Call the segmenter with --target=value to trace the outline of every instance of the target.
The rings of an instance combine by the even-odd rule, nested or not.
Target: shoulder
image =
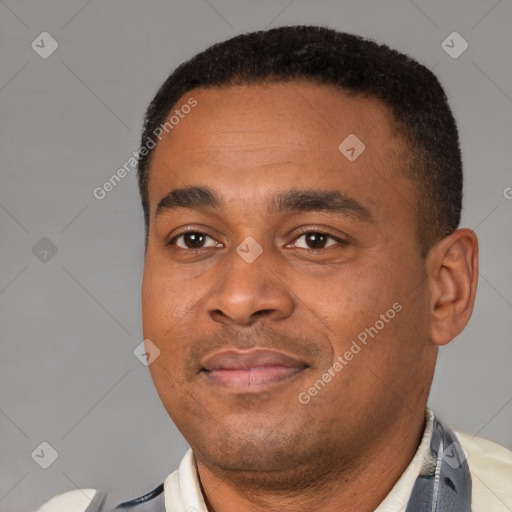
[[[55,496],[41,506],[36,512],[85,512],[97,494],[97,489],[77,489]]]
[[[164,484],[160,484],[155,488],[148,492],[134,498],[126,499],[126,491],[121,493],[117,490],[110,491],[93,489],[78,489],[55,496],[41,506],[36,512],[108,512],[112,510],[120,508],[128,511],[135,512],[141,510],[148,512],[154,511],[161,512],[164,508]]]
[[[462,433],[455,432],[466,455],[472,479],[473,505],[475,512],[483,511],[488,512],[508,511],[512,509],[512,452],[497,443],[481,438]]]

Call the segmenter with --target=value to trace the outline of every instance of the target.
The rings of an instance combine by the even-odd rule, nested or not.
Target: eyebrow
[[[363,206],[358,202],[339,191],[312,189],[293,189],[280,193],[269,200],[268,205],[269,213],[318,211],[343,215],[367,222],[373,222],[373,217],[368,209]],[[156,209],[156,217],[164,211],[179,208],[198,209],[219,208],[223,202],[221,196],[208,187],[196,186],[174,189],[164,196],[159,202]]]
[[[219,196],[210,188],[194,186],[184,188],[174,189],[164,196],[159,202],[157,206],[155,215],[158,216],[162,211],[171,209],[182,208],[196,209],[209,208],[218,208],[222,202]]]
[[[350,216],[363,221],[372,222],[373,218],[369,210],[354,199],[349,197],[340,191],[308,189],[292,189],[276,196],[271,200],[269,210],[270,212],[297,211],[305,212],[314,211],[318,211],[330,213],[334,213],[346,216]]]

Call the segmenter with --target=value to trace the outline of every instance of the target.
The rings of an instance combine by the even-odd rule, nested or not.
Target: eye
[[[205,233],[201,232],[190,231],[176,236],[170,240],[169,245],[179,247],[180,249],[191,250],[204,248],[222,246],[218,242],[211,237]]]
[[[338,243],[344,245],[345,243],[344,241],[325,233],[317,231],[309,231],[298,236],[294,241],[293,245],[298,248],[314,250],[323,249],[329,247]]]

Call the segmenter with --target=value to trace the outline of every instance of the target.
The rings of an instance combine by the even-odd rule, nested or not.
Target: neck
[[[322,466],[293,468],[278,475],[229,473],[205,465],[200,461],[196,461],[206,503],[210,512],[226,512],[234,510],[238,512],[262,512],[270,510],[279,510],[283,512],[295,512],[299,510],[314,510],[318,512],[373,511],[391,490],[413,458],[422,436],[424,428],[424,410],[413,412],[407,408],[398,423],[394,422],[389,429],[374,442],[368,441],[368,449],[349,462],[343,457],[338,461],[331,459],[328,468]]]

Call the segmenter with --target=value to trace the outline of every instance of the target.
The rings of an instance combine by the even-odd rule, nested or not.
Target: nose
[[[255,261],[248,263],[234,249],[231,254],[226,256],[226,264],[230,269],[218,283],[212,289],[205,303],[208,313],[213,320],[219,323],[246,326],[251,325],[260,319],[273,320],[273,321],[282,320],[290,316],[294,309],[294,303],[293,296],[287,287],[284,275],[280,275],[275,263],[271,267],[272,261],[269,251],[264,251]]]

